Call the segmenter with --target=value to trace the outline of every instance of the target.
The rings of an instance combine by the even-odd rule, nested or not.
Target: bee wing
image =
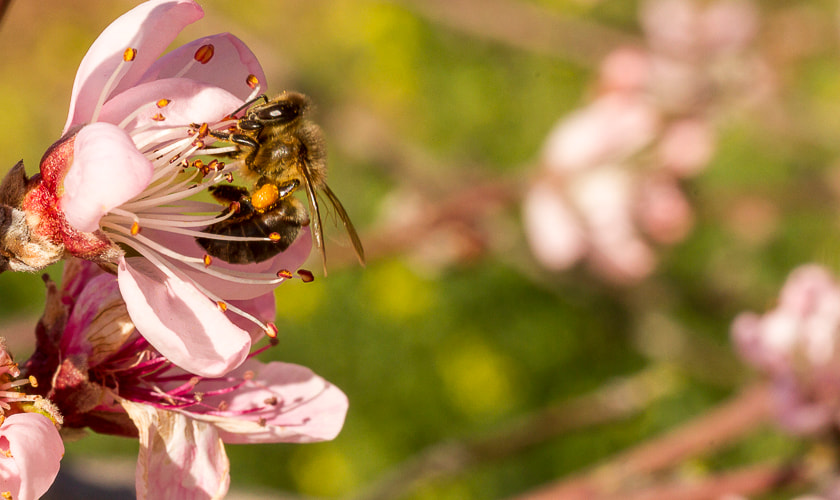
[[[361,265],[365,266],[365,258],[363,246],[357,233],[346,211],[336,195],[326,184],[323,185],[323,191],[336,211],[344,226],[351,240],[357,257]]]
[[[310,209],[312,230],[311,232],[314,243],[317,249],[320,254],[324,270],[324,276],[327,276],[326,261],[326,257],[321,220],[317,197],[312,183],[309,171],[306,167],[300,169],[304,179],[303,183],[305,188]]]

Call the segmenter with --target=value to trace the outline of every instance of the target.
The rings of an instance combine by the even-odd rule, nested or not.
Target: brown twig
[[[658,484],[648,489],[633,493],[624,492],[617,496],[611,498],[611,500],[703,500],[723,498],[728,495],[757,495],[781,487],[808,480],[812,474],[804,465],[759,464],[716,475],[693,481],[684,481],[666,484]]]
[[[399,2],[415,12],[433,21],[476,37],[503,43],[516,48],[561,58],[585,66],[597,64],[612,50],[618,46],[637,43],[637,38],[605,26],[580,19],[562,16],[558,13],[526,2],[513,2],[509,0],[399,0]]]
[[[614,382],[593,393],[542,410],[501,428],[489,435],[460,441],[433,445],[399,466],[392,472],[368,487],[355,498],[359,500],[391,499],[406,495],[424,481],[454,475],[474,465],[515,455],[528,448],[572,430],[598,425],[628,417],[649,406],[652,402],[673,392],[675,385],[669,371],[661,367],[646,370],[631,377]]]
[[[659,438],[642,444],[612,458],[606,463],[580,475],[553,483],[518,497],[518,500],[585,500],[610,497],[619,494],[626,495],[627,489],[633,480],[674,465],[690,457],[710,452],[753,430],[769,416],[771,407],[769,385],[758,385],[746,389],[734,398],[704,415],[696,418]]]
[[[6,12],[7,14],[8,9],[12,2],[12,0],[0,0],[0,23],[5,17]]]

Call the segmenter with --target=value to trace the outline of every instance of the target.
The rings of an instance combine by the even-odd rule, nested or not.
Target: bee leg
[[[228,138],[224,139],[237,145],[248,148],[251,150],[257,150],[260,146],[258,142],[252,138],[243,134],[234,134],[229,134]]]
[[[228,203],[239,202],[244,197],[248,197],[248,190],[244,188],[227,184],[221,184],[219,185],[211,186],[208,190],[213,197],[215,199],[221,203]]]
[[[278,191],[278,199],[282,199],[287,197],[291,194],[298,188],[300,184],[299,180],[295,179],[290,181],[283,184],[274,184]],[[256,184],[257,189],[261,188],[264,184],[272,184],[274,183],[265,177],[261,177]]]

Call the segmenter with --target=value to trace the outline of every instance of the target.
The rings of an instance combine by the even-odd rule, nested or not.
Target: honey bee
[[[325,146],[320,128],[304,118],[310,105],[308,97],[296,92],[285,92],[270,100],[263,95],[234,112],[233,117],[245,109],[249,109],[232,131],[211,133],[215,138],[232,143],[239,148],[235,156],[241,162],[243,175],[255,183],[252,191],[232,186],[217,186],[210,191],[217,200],[228,203],[238,203],[239,211],[230,218],[210,226],[203,231],[210,234],[255,237],[271,237],[273,241],[229,241],[199,237],[197,241],[210,255],[232,263],[246,263],[263,261],[286,249],[295,239],[301,227],[311,224],[313,242],[319,253],[326,273],[326,258],[318,193],[323,193],[332,205],[350,238],[359,262],[364,266],[364,250],[356,231],[346,211],[326,182]],[[304,189],[309,207],[308,215],[300,201],[292,195],[299,189]]]

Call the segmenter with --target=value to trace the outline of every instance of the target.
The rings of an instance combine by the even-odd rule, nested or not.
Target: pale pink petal
[[[124,125],[126,130],[136,130],[142,127],[158,128],[217,121],[233,112],[243,104],[243,100],[236,97],[226,90],[184,78],[172,78],[139,85],[131,88],[108,101],[103,108],[98,121],[119,124],[128,116],[140,108],[144,110]],[[157,102],[162,99],[167,99],[171,102],[162,108],[158,107]],[[142,135],[135,137],[138,142],[142,141]],[[160,121],[158,114],[165,118]]]
[[[264,92],[267,88],[266,77],[256,57],[244,43],[236,37],[228,33],[223,33],[195,40],[168,53],[153,64],[140,80],[140,83],[179,76],[225,89],[242,100],[246,99],[255,91],[246,81],[250,75],[256,77],[260,88]],[[210,43],[214,48],[213,55],[209,62],[202,64],[193,60],[197,49]],[[189,64],[189,69],[181,75],[181,73]]]
[[[52,484],[59,470],[60,461],[64,453],[64,447],[60,435],[51,420],[42,415],[34,413],[22,413],[9,416],[0,427],[0,449],[10,452],[10,458],[0,453],[0,491],[10,491],[15,500],[28,500],[38,498],[44,494]]]
[[[650,178],[643,180],[638,201],[638,214],[639,224],[652,239],[660,243],[673,244],[686,237],[693,223],[693,214],[690,204],[676,182],[667,176],[662,178]]]
[[[242,363],[250,350],[250,334],[234,325],[224,312],[191,283],[177,276],[166,275],[147,260],[139,257],[121,260],[118,271],[118,283],[129,314],[137,329],[148,342],[176,365],[190,372],[207,377],[221,376]]]
[[[655,109],[642,98],[619,94],[610,94],[601,98],[585,108],[571,114],[551,132],[544,147],[543,155],[545,166],[551,171],[561,175],[606,163],[624,160],[627,156],[635,153],[651,141],[659,125],[659,117]]]
[[[229,304],[238,308],[253,316],[264,323],[274,322],[276,318],[276,302],[274,292],[269,292],[253,299],[241,300],[235,300],[229,301]],[[247,319],[241,316],[235,314],[231,316],[232,322],[237,326],[247,331],[251,334],[252,343],[257,343],[265,337],[266,333],[262,327]]]
[[[203,402],[212,407],[225,400],[228,411],[247,411],[256,408],[265,408],[259,411],[246,413],[228,418],[211,415],[189,413],[193,417],[211,422],[218,427],[222,438],[227,443],[310,442],[334,439],[342,428],[348,407],[348,400],[341,390],[315,374],[308,368],[292,364],[276,362],[264,364],[251,359],[230,375],[241,376],[248,371],[253,372],[253,378],[232,393],[220,396],[207,396]],[[202,389],[208,392],[217,384],[220,388],[229,383],[208,381],[208,385],[202,385]],[[266,402],[275,398],[278,404],[266,407]]]
[[[88,51],[78,69],[71,97],[70,110],[64,131],[69,130],[73,125],[87,122],[92,120],[95,107],[108,81],[121,64],[126,64],[116,86],[108,95],[115,95],[133,86],[185,26],[201,18],[204,11],[192,0],[152,0],[139,5],[116,20],[103,31]],[[129,63],[123,63],[124,52],[128,48],[137,49],[136,59]]]
[[[152,499],[209,499],[223,498],[229,486],[229,462],[222,442],[215,428],[210,424],[189,418],[180,413],[157,409],[152,406],[121,400],[122,405],[138,428],[140,447],[135,477],[137,500]]]
[[[251,273],[267,273],[274,274],[281,270],[288,270],[294,273],[305,262],[311,250],[312,243],[309,228],[303,228],[294,243],[288,248],[274,257],[262,262],[244,265],[227,263],[218,258],[213,258],[210,269],[228,270]],[[260,296],[272,291],[280,284],[249,284],[239,283],[209,275],[202,269],[193,269],[185,266],[179,269],[187,276],[202,287],[221,298],[227,300],[245,300]],[[194,237],[152,230],[144,230],[143,235],[148,237],[181,254],[193,257],[202,258],[207,252],[196,243]]]
[[[80,355],[89,360],[94,354],[94,347],[91,342],[91,333],[97,334],[97,341],[103,341],[102,332],[91,332],[91,326],[95,319],[103,314],[103,310],[108,309],[124,311],[121,307],[122,301],[116,278],[112,275],[102,272],[89,280],[79,294],[72,297],[75,301],[60,341],[61,352],[73,355]],[[112,321],[113,327],[118,328],[119,326],[116,321]],[[103,351],[100,344],[96,350]],[[99,356],[103,356],[100,351]]]
[[[680,177],[689,177],[697,174],[707,166],[713,154],[715,145],[715,139],[712,127],[707,121],[698,119],[683,119],[670,124],[663,132],[657,147],[660,160],[665,167]]]
[[[525,231],[531,248],[538,261],[547,268],[554,270],[562,270],[571,266],[581,258],[587,249],[586,237],[577,218],[555,187],[545,182],[538,182],[529,191],[524,200],[523,212]]]
[[[60,206],[68,222],[75,228],[84,232],[92,232],[99,229],[99,219],[109,211],[141,193],[151,180],[153,173],[153,165],[137,149],[129,136],[122,130],[110,124],[95,123],[84,127],[78,133],[75,140],[73,162],[64,180],[64,192],[60,199]]]

